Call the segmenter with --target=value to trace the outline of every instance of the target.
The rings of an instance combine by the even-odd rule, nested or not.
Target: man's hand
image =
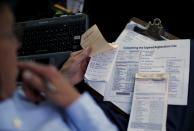
[[[40,100],[40,97],[34,96],[34,95],[31,90],[33,87],[33,91],[34,90],[40,94],[42,94],[47,98],[57,105],[63,107],[65,107],[69,105],[79,97],[80,95],[78,92],[67,79],[65,79],[61,73],[57,71],[57,69],[56,68],[52,66],[48,66],[31,62],[19,62],[18,66],[19,66],[20,69],[24,71],[23,73],[24,91],[28,99],[29,98],[31,100]],[[51,87],[55,89],[51,90],[47,87]]]
[[[74,85],[79,83],[84,78],[84,74],[86,70],[88,64],[89,58],[89,54],[91,50],[88,48],[86,49],[85,49],[75,52],[73,52],[68,60],[66,61],[61,69],[62,74]]]

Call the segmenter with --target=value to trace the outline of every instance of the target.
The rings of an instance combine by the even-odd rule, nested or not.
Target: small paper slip
[[[85,79],[87,80],[96,81],[100,82],[98,81],[105,81],[107,82],[109,80],[111,73],[110,73],[112,70],[114,62],[114,59],[117,52],[116,48],[115,50],[110,50],[100,54],[95,55],[97,56],[91,57],[91,58],[89,63],[85,74]]]
[[[135,77],[134,95],[133,98],[131,113],[127,131],[166,131],[166,122],[167,112],[168,84],[168,74],[166,73],[137,73]]]
[[[81,37],[81,44],[82,48],[86,49],[84,48],[90,47],[92,51],[91,52],[90,56],[94,56],[100,53],[102,53],[108,51],[108,50],[117,48],[118,45],[117,45],[113,43],[108,43],[104,38],[96,25],[93,26],[84,33]]]

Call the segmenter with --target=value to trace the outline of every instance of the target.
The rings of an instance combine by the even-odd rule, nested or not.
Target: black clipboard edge
[[[146,27],[148,23],[138,18],[134,17],[129,20],[132,21],[145,27]],[[164,36],[166,39],[173,40],[179,39],[179,38],[165,31],[164,34],[163,38]]]

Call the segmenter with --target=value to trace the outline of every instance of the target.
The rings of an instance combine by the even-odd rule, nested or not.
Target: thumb
[[[91,48],[86,47],[88,48],[84,49],[84,51],[83,52],[76,56],[75,57],[76,63],[80,63],[84,60],[89,57],[89,55],[91,52]]]

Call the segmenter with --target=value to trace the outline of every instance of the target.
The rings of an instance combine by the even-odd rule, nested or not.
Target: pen
[[[54,4],[54,6],[56,9],[60,9],[59,10],[68,14],[73,14],[72,10],[66,8],[58,4]]]

